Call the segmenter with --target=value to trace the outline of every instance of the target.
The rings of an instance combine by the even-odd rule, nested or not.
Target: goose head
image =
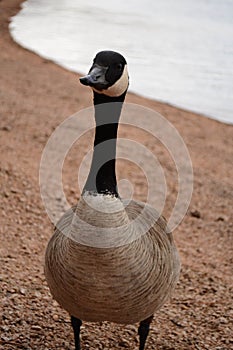
[[[129,83],[129,79],[127,69],[127,64],[125,58],[120,54],[116,52],[112,51],[100,51],[96,56],[93,61],[93,63],[87,75],[79,79],[83,85],[90,86],[94,92],[108,96],[113,97],[118,97],[127,91]]]

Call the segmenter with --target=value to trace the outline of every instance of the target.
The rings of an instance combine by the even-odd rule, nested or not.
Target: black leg
[[[140,340],[139,350],[144,350],[145,345],[148,334],[149,334],[150,324],[152,322],[153,316],[152,314],[152,316],[140,322],[139,329],[138,327],[139,342]]]
[[[71,322],[73,329],[74,333],[75,345],[75,350],[81,350],[80,339],[80,330],[82,323],[83,322],[79,319],[72,316],[71,317]]]

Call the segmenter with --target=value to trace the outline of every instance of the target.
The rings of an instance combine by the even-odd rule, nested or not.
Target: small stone
[[[32,330],[36,331],[40,331],[43,329],[38,325],[32,325],[31,328]]]
[[[12,288],[13,289],[8,289],[7,292],[11,294],[15,294],[16,293],[16,289]]]
[[[19,192],[18,189],[14,188],[11,188],[11,192],[14,193],[18,193]]]
[[[2,331],[8,332],[10,328],[9,326],[4,325],[2,326],[1,327]]]
[[[2,127],[1,126],[1,130],[9,132],[10,130],[11,132],[12,127],[10,125],[6,125]]]
[[[196,210],[191,210],[190,213],[191,216],[197,218],[201,218],[201,214],[200,211]]]
[[[36,298],[41,298],[41,292],[37,291],[36,290],[34,294]]]
[[[172,322],[177,326],[182,328],[185,327],[178,319],[171,319]]]
[[[119,341],[119,346],[124,347],[129,347],[130,344],[129,344],[128,340],[127,340],[123,338],[122,338],[120,342]]]
[[[53,318],[54,321],[58,321],[59,319],[59,317],[56,313],[55,315],[54,313]]]
[[[9,259],[14,259],[14,256],[10,254],[8,254],[7,257]]]
[[[53,306],[56,307],[59,305],[54,299],[53,302]]]
[[[25,295],[26,293],[26,289],[24,288],[19,288],[20,294]]]
[[[222,216],[218,216],[215,221],[219,222],[220,221],[227,221],[227,217],[220,215]]]

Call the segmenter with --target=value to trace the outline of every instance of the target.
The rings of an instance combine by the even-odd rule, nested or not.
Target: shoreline
[[[190,109],[187,109],[184,107],[154,98],[148,97],[136,92],[132,91],[129,90],[128,95],[131,96],[136,96],[144,100],[150,101],[151,103],[155,103],[169,107],[185,113],[190,113],[199,117],[206,118],[211,121],[213,121],[212,120],[221,124],[222,124],[233,127],[233,122],[230,122],[224,121],[203,113],[194,111]],[[20,48],[39,57],[46,62],[51,63],[61,68],[70,73],[79,77],[81,76],[81,73],[73,70],[66,67],[62,64],[51,59],[44,57],[38,53],[25,47],[21,45],[15,41],[10,32],[9,27],[8,29],[8,33],[12,42]],[[15,13],[11,16],[9,17],[14,17],[21,10],[22,6],[23,3],[27,1],[28,0],[16,0],[16,6]],[[8,19],[8,23],[10,23],[11,19]]]
[[[0,348],[7,350],[26,348],[47,350],[56,349],[69,350],[73,345],[73,339],[69,317],[53,300],[48,290],[43,271],[44,251],[53,229],[45,211],[40,195],[39,182],[39,171],[41,156],[49,137],[60,123],[77,111],[92,105],[92,95],[90,90],[78,83],[78,74],[69,71],[23,48],[13,41],[8,30],[9,18],[16,14],[23,0],[1,0],[0,5],[0,42],[1,46],[0,59],[0,209],[1,216],[0,235],[0,255],[3,263],[1,273],[3,312]],[[182,263],[182,270],[179,283],[171,301],[165,305],[153,320],[151,333],[147,346],[148,350],[163,349],[185,350],[230,348],[233,342],[230,324],[233,313],[232,297],[233,287],[232,273],[233,239],[232,205],[233,191],[232,177],[233,169],[233,126],[166,104],[130,93],[125,101],[144,106],[155,110],[167,118],[180,133],[187,146],[192,160],[194,173],[194,188],[189,210],[174,234]],[[126,349],[137,348],[137,325],[123,327],[105,322],[101,324],[84,324],[82,331],[84,350],[125,348]],[[134,139],[148,147],[156,157],[164,170],[168,189],[167,202],[164,212],[169,213],[176,199],[177,191],[177,176],[175,164],[165,147],[157,140],[137,130],[122,129],[118,130],[122,137]],[[77,169],[90,146],[91,132],[77,142],[67,155],[64,163],[63,174],[64,191],[71,205],[77,202],[80,194],[76,179]],[[145,201],[147,195],[144,175],[132,164],[119,161],[117,165],[119,178],[130,178],[134,186],[134,195],[138,200]],[[132,148],[129,153],[137,156]]]
[[[189,101],[187,101],[188,105],[185,106],[184,99],[178,103],[174,101],[170,102],[166,95],[161,98],[161,99],[154,96],[149,93],[148,96],[143,89],[138,91],[132,90],[130,85],[128,93],[137,95],[142,97],[151,101],[155,101],[185,111],[193,113],[197,115],[202,116],[206,118],[216,120],[222,123],[229,125],[233,125],[233,120],[230,119],[229,111],[226,115],[217,112],[216,110],[216,114],[210,107],[209,113],[205,108],[203,110],[199,108],[200,106],[200,101],[194,106],[190,105]],[[54,57],[52,58],[51,53],[47,55],[51,57],[47,57],[42,54],[35,48],[30,48],[27,43],[23,44],[17,34],[17,30],[15,33],[15,25],[17,22],[17,18],[16,23],[14,21],[10,23],[9,31],[14,42],[19,45],[24,49],[37,55],[43,59],[52,62],[57,65],[75,74],[80,75],[85,73],[80,73],[79,68],[81,67],[70,68],[68,64],[63,62],[61,59]],[[22,4],[26,3],[28,1],[24,0]],[[211,98],[208,99],[211,101]]]
[[[191,113],[196,115],[200,117],[206,118],[210,120],[213,120],[226,125],[233,126],[233,122],[229,122],[221,120],[213,116],[212,116],[199,112],[189,109],[187,109],[184,107],[170,103],[169,102],[146,96],[143,95],[134,91],[131,91],[129,87],[128,95],[137,96],[141,98],[141,99],[145,99],[152,102],[156,102],[160,104],[165,105],[169,107],[174,108],[183,112]],[[45,57],[37,52],[27,48],[22,45],[21,45],[14,40],[10,33],[11,38],[15,44],[22,48],[23,49],[34,54],[44,60],[62,68],[80,77],[83,75],[79,72],[68,68],[66,66],[59,62]]]

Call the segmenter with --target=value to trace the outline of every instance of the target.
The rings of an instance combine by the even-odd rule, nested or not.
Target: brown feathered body
[[[56,226],[55,231],[47,247],[45,262],[45,273],[52,295],[59,304],[73,316],[83,320],[94,322],[107,320],[118,323],[127,324],[135,323],[149,317],[164,304],[177,283],[180,267],[179,259],[173,239],[172,234],[167,232],[167,225],[164,217],[159,217],[154,208],[141,202],[131,201],[127,203],[112,196],[99,195],[95,196],[90,194],[81,198],[77,205],[65,213]]]

